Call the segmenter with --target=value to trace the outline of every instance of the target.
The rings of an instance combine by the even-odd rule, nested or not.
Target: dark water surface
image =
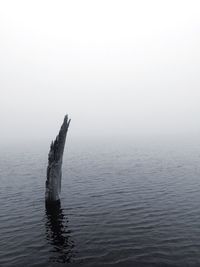
[[[0,161],[0,266],[4,267],[15,266],[147,266],[200,266],[200,142],[190,141],[144,141],[133,140],[120,142],[100,141],[74,143],[68,140],[63,165],[62,196],[61,205],[53,208],[46,208],[44,202],[44,193],[45,175],[49,145],[16,147],[8,150],[4,148],[1,152]]]

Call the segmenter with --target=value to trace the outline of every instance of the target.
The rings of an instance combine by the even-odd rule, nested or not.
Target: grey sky
[[[152,0],[122,1],[112,0],[90,1],[86,0],[60,1],[27,1],[1,0],[0,5],[0,70],[1,74],[0,83],[0,109],[1,139],[5,141],[38,138],[53,138],[57,131],[66,112],[72,117],[71,134],[75,136],[96,135],[110,136],[119,134],[123,135],[165,133],[200,133],[200,127],[200,23],[200,1],[168,0],[169,1]]]

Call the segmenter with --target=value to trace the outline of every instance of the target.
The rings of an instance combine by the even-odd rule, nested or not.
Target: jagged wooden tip
[[[60,129],[59,133],[56,138],[54,142],[53,140],[50,147],[50,150],[48,156],[48,161],[47,174],[46,187],[45,198],[46,202],[52,202],[59,201],[60,199],[61,186],[62,166],[62,162],[64,149],[65,145],[66,137],[68,130],[69,125],[71,120],[69,119],[67,114],[64,119],[63,123]]]

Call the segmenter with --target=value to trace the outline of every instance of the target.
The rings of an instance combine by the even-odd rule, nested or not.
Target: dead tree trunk
[[[59,201],[60,199],[61,186],[62,166],[62,162],[65,143],[67,133],[69,125],[71,120],[69,120],[67,115],[66,115],[63,122],[58,135],[55,140],[56,141],[52,141],[50,148],[50,150],[48,156],[48,161],[47,174],[46,187],[45,198],[46,202],[52,202]]]

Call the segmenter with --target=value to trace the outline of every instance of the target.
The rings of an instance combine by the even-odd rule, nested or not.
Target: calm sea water
[[[49,146],[36,144],[32,145],[16,146],[12,148],[2,148],[0,158],[0,267],[20,266],[132,266],[200,266],[200,143],[193,140],[138,140],[116,141],[105,140],[72,142],[69,138],[67,142],[63,165],[62,194],[61,205],[50,209],[45,209],[44,196],[44,190],[47,155]]]

